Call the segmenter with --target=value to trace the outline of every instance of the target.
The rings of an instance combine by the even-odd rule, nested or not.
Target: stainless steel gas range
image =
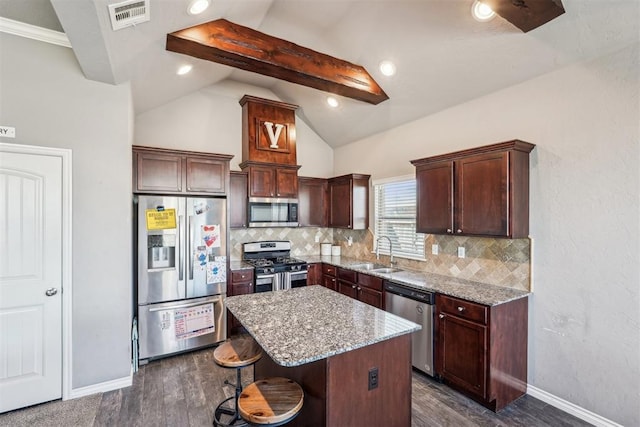
[[[263,241],[261,242],[252,242],[243,244],[243,257],[244,261],[254,266],[256,281],[255,292],[264,292],[282,290],[298,287],[306,286],[307,278],[307,263],[302,260],[290,257],[291,246],[291,242],[287,241]]]

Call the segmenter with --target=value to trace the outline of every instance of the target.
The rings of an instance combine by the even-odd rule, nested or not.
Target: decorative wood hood
[[[242,107],[242,162],[250,162],[271,163],[285,165],[297,165],[295,111],[299,106],[282,102],[245,95],[239,102]]]
[[[167,34],[166,49],[175,52],[253,72],[373,104],[377,104],[389,98],[364,67],[327,55],[228,21],[224,19],[219,19]]]

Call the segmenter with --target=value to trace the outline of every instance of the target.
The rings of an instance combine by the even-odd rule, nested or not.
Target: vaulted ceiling
[[[486,23],[477,22],[470,14],[472,0],[212,0],[210,9],[195,17],[187,13],[188,0],[151,0],[151,21],[116,31],[112,31],[107,5],[115,1],[100,0],[1,0],[0,16],[66,33],[82,70],[89,79],[114,84],[130,81],[136,113],[141,113],[208,86],[227,80],[268,88],[283,101],[299,105],[298,113],[329,145],[337,147],[552,71],[576,62],[600,56],[639,41],[640,4],[638,0],[562,0],[566,13],[540,27],[525,33],[500,16]],[[326,92],[166,50],[166,34],[220,18],[365,67],[390,98],[377,105],[340,97],[337,110],[327,107]],[[384,77],[378,69],[379,62],[387,59],[396,62],[397,75]],[[186,62],[195,66],[187,76],[178,76],[175,71]]]

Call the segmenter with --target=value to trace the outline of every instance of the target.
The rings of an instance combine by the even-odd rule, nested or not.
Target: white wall
[[[130,324],[132,315],[131,288],[131,131],[132,118],[129,86],[112,86],[85,80],[70,49],[0,33],[0,124],[16,127],[16,140],[2,140],[13,143],[72,149],[73,256],[72,265],[73,295],[73,373],[72,388],[76,388],[128,377],[130,373]]]
[[[225,82],[208,87],[172,101],[160,107],[138,115],[135,122],[135,136],[134,143],[137,145],[210,152],[235,155],[230,164],[232,170],[240,170],[239,165],[242,161],[242,108],[238,101],[246,94],[273,100],[280,100],[273,93],[267,90],[233,82]],[[333,172],[333,150],[297,116],[296,121],[296,138],[297,164],[302,165],[298,172],[300,176],[330,177]]]
[[[640,299],[640,167],[639,48],[638,43],[607,57],[558,71],[335,150],[335,173],[339,174],[353,171],[353,159],[357,158],[359,168],[372,172],[374,178],[414,173],[408,160],[518,138],[538,145],[531,155],[530,233],[533,238],[533,294],[530,299],[528,379],[533,386],[609,419],[628,426],[640,424]]]

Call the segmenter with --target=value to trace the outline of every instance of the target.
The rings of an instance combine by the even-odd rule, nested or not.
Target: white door
[[[0,412],[61,398],[62,393],[62,157],[0,151]]]

